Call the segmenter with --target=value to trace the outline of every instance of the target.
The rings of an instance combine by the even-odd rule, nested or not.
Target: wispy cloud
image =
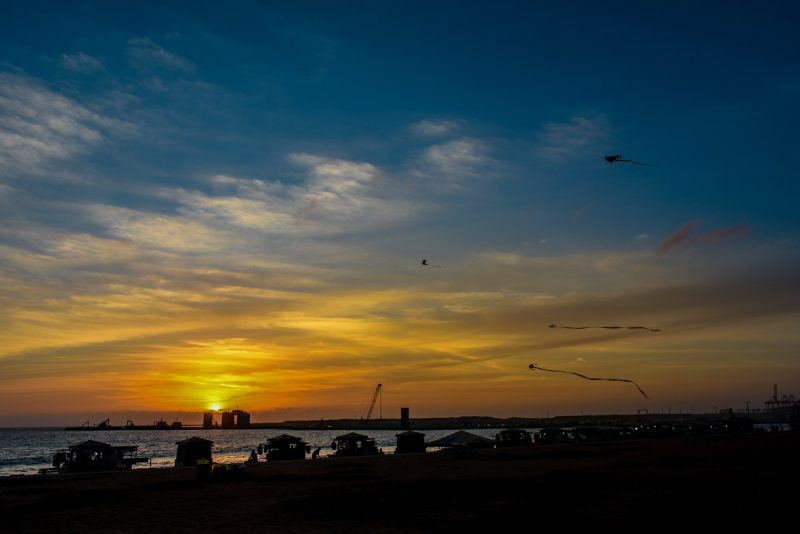
[[[429,180],[431,186],[447,190],[461,190],[468,184],[485,175],[484,173],[493,161],[489,154],[489,148],[482,140],[471,138],[462,138],[427,147],[415,167],[414,175]]]
[[[95,72],[105,70],[104,64],[100,60],[82,52],[74,54],[61,54],[61,63],[62,67],[68,70],[83,72]]]
[[[0,74],[0,171],[14,175],[30,173],[39,174],[48,170],[51,162],[68,159],[86,152],[103,141],[105,135],[111,132],[131,129],[129,124],[91,111],[74,100],[52,91],[31,78],[8,74]]]
[[[105,205],[92,205],[87,208],[90,217],[105,228],[117,239],[129,240],[153,250],[165,250],[187,253],[221,251],[226,250],[229,238],[225,233],[201,222],[178,216],[173,216],[135,210],[122,207]]]
[[[309,169],[312,179],[311,188],[330,192],[336,194],[347,194],[361,190],[379,177],[378,168],[369,163],[329,158],[310,154],[296,153],[289,155],[289,159],[298,164]]]
[[[85,210],[90,220],[114,238],[128,240],[155,250],[183,253],[230,252],[252,250],[252,240],[257,234],[262,237],[293,235],[311,238],[356,232],[374,231],[386,225],[407,220],[421,209],[421,203],[393,195],[393,181],[385,179],[382,171],[370,163],[331,158],[296,152],[287,157],[302,170],[301,179],[292,183],[218,175],[209,178],[210,191],[163,187],[152,193],[161,200],[175,203],[171,211],[158,212],[108,205],[89,205]]]
[[[537,137],[535,151],[541,157],[548,160],[561,160],[576,155],[599,150],[603,144],[607,142],[610,136],[610,130],[607,120],[602,116],[594,117],[573,117],[569,121],[562,123],[551,122],[544,125]]]
[[[234,233],[217,233],[229,242],[209,241],[218,249],[198,255],[196,249],[174,247],[169,239],[193,239],[195,228],[175,224],[169,217],[151,215],[146,222],[134,214],[98,209],[106,224],[125,239],[103,239],[86,235],[62,235],[38,253],[28,253],[24,278],[14,283],[0,275],[0,299],[14,295],[15,308],[0,309],[0,327],[11,334],[0,340],[0,372],[9,377],[4,399],[26,380],[42,380],[35,386],[45,393],[77,379],[111,407],[145,406],[197,407],[214,395],[227,398],[243,395],[252,410],[263,408],[258,398],[270,390],[277,401],[303,407],[303,392],[318,386],[309,402],[326,404],[328,418],[348,408],[337,405],[352,394],[352,384],[367,384],[377,377],[391,375],[396,389],[409,388],[413,395],[424,395],[415,384],[435,382],[451,390],[481,385],[501,396],[512,386],[490,387],[491,382],[515,381],[533,354],[548,352],[548,358],[572,361],[581,357],[594,365],[636,358],[639,370],[646,368],[653,346],[661,346],[674,363],[679,345],[698,333],[721,340],[715,349],[724,351],[729,330],[759,321],[789,320],[798,313],[797,272],[746,275],[670,285],[645,263],[643,271],[659,281],[637,288],[636,268],[648,259],[658,265],[652,255],[594,254],[545,258],[509,253],[487,254],[448,271],[444,281],[414,275],[376,283],[355,260],[347,267],[363,279],[347,284],[331,284],[330,273],[289,264],[258,267],[252,239],[236,240]],[[628,332],[594,332],[578,335],[550,331],[546,326],[554,322],[635,321],[665,329],[662,337],[633,335]],[[260,191],[286,186],[225,176],[216,179],[227,186]],[[85,394],[63,392],[66,397],[84,404]],[[617,284],[607,284],[600,274],[617,277]],[[3,248],[0,257],[8,259],[13,253]],[[41,273],[33,285],[30,272]]]
[[[165,68],[169,70],[187,73],[192,73],[195,69],[195,65],[187,59],[175,53],[169,51],[165,49],[148,37],[135,37],[128,40],[128,53],[134,63],[140,66],[149,68],[154,67],[161,68]]]
[[[665,239],[657,249],[657,255],[664,255],[675,249],[683,250],[701,244],[710,244],[733,238],[746,237],[750,232],[750,227],[742,224],[720,229],[714,230],[698,235],[691,235],[692,231],[701,224],[700,220],[695,219],[687,223]]]
[[[661,244],[657,250],[657,254],[665,254],[674,247],[684,245],[690,240],[689,234],[693,228],[700,224],[700,220],[695,219],[687,223],[665,239]]]
[[[411,125],[412,132],[421,137],[439,137],[454,132],[459,128],[459,124],[455,121],[443,120],[422,120]]]

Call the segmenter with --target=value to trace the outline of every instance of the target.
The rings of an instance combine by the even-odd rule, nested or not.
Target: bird
[[[639,385],[635,382],[633,380],[617,378],[603,378],[591,377],[575,372],[542,368],[535,363],[531,363],[528,368],[531,370],[539,370],[551,372],[571,374],[587,380],[598,381],[597,380],[626,382],[633,383],[639,391],[645,398],[649,399],[649,397]]]
[[[423,266],[427,266],[437,268],[442,268],[442,266],[434,265],[429,264],[427,259],[422,259],[421,263]]]
[[[634,160],[626,159],[622,159],[622,154],[617,154],[613,155],[609,155],[604,157],[604,158],[609,164],[625,162],[631,163],[642,166],[652,166],[652,164],[642,163],[638,162]]]

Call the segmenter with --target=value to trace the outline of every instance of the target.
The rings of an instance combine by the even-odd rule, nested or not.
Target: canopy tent
[[[307,444],[302,438],[285,434],[282,434],[269,438],[263,447],[268,461],[282,460],[305,459],[305,455],[307,451]]]
[[[273,444],[284,443],[296,443],[304,441],[302,438],[285,434],[280,434],[266,439],[267,443]]]
[[[496,442],[492,439],[461,430],[457,432],[430,442],[426,445],[430,447],[463,447],[476,448],[493,447]]]

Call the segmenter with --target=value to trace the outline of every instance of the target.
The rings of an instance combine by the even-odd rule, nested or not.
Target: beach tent
[[[336,456],[355,456],[376,454],[380,453],[376,447],[374,439],[362,434],[351,432],[343,435],[337,436],[332,444]]]
[[[200,461],[210,464],[212,460],[211,450],[213,441],[195,436],[175,443],[178,445],[175,466],[180,467],[195,466]]]
[[[494,446],[495,441],[491,439],[461,430],[457,432],[430,442],[426,445],[430,447],[441,447],[476,448],[488,448]]]
[[[135,453],[139,446],[131,445],[119,445],[115,446],[90,439],[81,443],[70,445],[68,451],[60,451],[54,455],[53,466],[60,471],[74,472],[125,469],[131,469],[133,463],[146,462],[148,458],[136,458]]]
[[[532,437],[529,431],[521,429],[505,429],[495,435],[495,439],[497,447],[502,447],[521,446],[532,445]]]
[[[263,447],[266,452],[266,457],[268,461],[281,460],[304,459],[306,452],[306,442],[301,438],[285,434],[281,434],[267,439],[267,443]]]
[[[395,454],[426,452],[426,445],[424,440],[425,434],[411,430],[407,430],[396,435],[397,443]]]

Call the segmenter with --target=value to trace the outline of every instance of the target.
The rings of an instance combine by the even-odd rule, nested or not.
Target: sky
[[[373,417],[396,417],[407,406],[412,418],[474,415],[533,417],[580,414],[708,412],[725,408],[760,408],[773,394],[800,394],[800,189],[797,170],[800,112],[800,4],[788,1],[518,2],[94,2],[5,2],[0,7],[0,425],[31,425],[164,420],[198,423],[210,405],[248,410],[256,421],[361,417],[378,383],[384,384]],[[531,363],[550,369],[635,380],[650,398],[628,383],[599,381],[529,369]],[[549,326],[643,326],[659,330],[555,328]],[[644,164],[604,161],[612,153]]]

